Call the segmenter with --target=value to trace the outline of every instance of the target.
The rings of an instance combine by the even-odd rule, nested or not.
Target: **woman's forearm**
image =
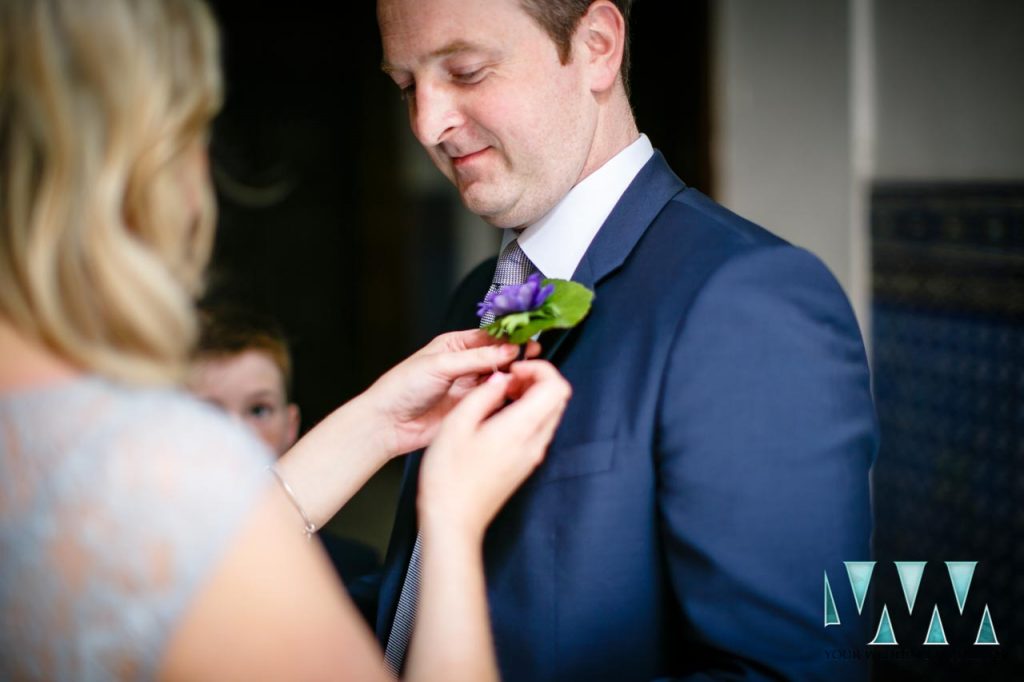
[[[322,527],[393,455],[382,436],[381,427],[371,415],[360,395],[334,411],[301,438],[275,465],[279,474],[290,486],[303,510],[317,528]]]
[[[418,682],[435,680],[449,682],[490,682],[498,679],[488,607],[480,538],[475,538],[443,528],[432,528],[428,525],[420,529],[423,534],[421,581],[416,619],[406,669],[406,679]]]

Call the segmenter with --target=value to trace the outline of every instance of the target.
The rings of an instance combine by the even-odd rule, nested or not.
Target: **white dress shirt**
[[[653,155],[653,148],[646,135],[641,134],[637,139],[576,185],[544,216],[520,233],[518,239],[520,246],[530,260],[546,278],[570,279],[598,231],[633,179]],[[515,230],[504,230],[501,248],[517,236]]]

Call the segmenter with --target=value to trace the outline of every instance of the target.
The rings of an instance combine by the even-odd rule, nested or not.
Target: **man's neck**
[[[639,131],[628,100],[623,92],[618,96],[611,97],[604,105],[599,113],[597,129],[594,136],[594,141],[582,172],[577,180],[577,184],[598,169],[639,138]]]
[[[636,140],[607,161],[578,183],[548,212],[522,233],[519,239],[520,246],[531,261],[545,276],[562,279],[570,278],[576,270],[592,240],[628,187],[653,154],[653,148],[645,136],[639,136]],[[511,239],[512,235],[508,234],[502,240]]]

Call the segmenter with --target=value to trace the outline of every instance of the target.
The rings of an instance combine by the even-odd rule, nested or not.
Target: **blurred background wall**
[[[848,292],[870,346],[883,442],[874,476],[876,573],[871,620],[887,604],[904,656],[876,656],[876,679],[954,679],[980,659],[984,671],[1024,660],[1024,106],[1024,2],[1016,0],[636,0],[633,22],[633,96],[638,122],[685,182],[823,258]],[[378,69],[381,55],[372,2],[346,3],[343,20],[317,4],[236,3],[212,0],[224,30],[229,97],[212,142],[222,212],[209,297],[240,302],[275,315],[292,337],[296,361],[296,395],[308,427],[433,335],[447,296],[461,275],[496,249],[497,232],[470,215],[410,135],[398,91]],[[327,529],[385,550],[402,464],[387,466]],[[899,590],[894,561],[927,561],[919,605],[911,614]],[[976,578],[961,616],[942,561],[977,560]],[[934,604],[938,604],[951,644],[943,653],[919,646]],[[1002,646],[971,647],[986,603]]]

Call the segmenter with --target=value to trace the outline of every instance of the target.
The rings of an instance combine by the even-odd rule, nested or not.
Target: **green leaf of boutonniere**
[[[534,274],[524,284],[507,286],[488,296],[478,307],[478,315],[482,316],[488,312],[494,313],[495,321],[483,328],[492,335],[516,344],[523,344],[538,333],[550,329],[575,327],[589,312],[594,295],[592,291],[580,284],[569,280],[549,279],[541,281],[539,274]]]

